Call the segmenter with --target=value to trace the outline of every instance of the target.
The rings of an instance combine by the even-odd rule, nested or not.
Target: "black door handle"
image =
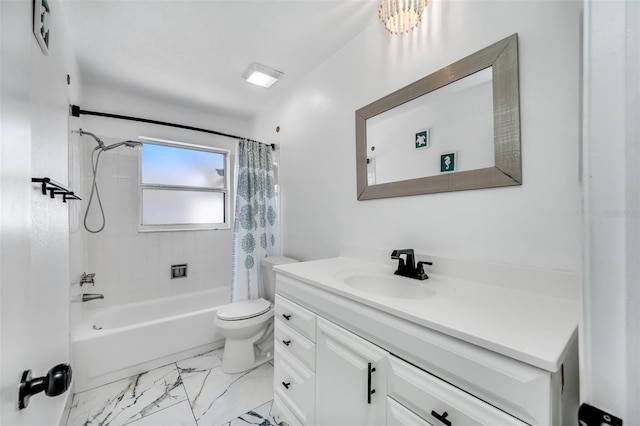
[[[284,340],[281,342],[287,346],[289,346],[291,342],[291,340]]]
[[[448,414],[445,410],[442,415],[440,415],[436,412],[433,409],[431,413],[436,419],[438,419],[439,420],[447,426],[451,426],[453,424],[448,420],[445,418],[449,415]]]
[[[282,384],[286,389],[290,389],[289,388],[291,384],[290,382],[287,383],[283,381]]]
[[[290,320],[291,316],[290,314],[288,315],[286,314],[282,314],[282,315],[286,320]]]

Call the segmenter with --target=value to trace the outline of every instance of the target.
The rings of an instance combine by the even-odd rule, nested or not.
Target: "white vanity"
[[[577,330],[579,306],[574,297],[578,279],[571,273],[471,263],[462,265],[456,261],[433,258],[434,267],[429,280],[421,281],[394,276],[390,261],[377,263],[345,257],[277,266],[277,293],[275,307],[274,418],[290,425],[525,425],[547,425],[576,424],[578,404],[578,363]],[[523,277],[512,285],[508,285],[512,277]]]

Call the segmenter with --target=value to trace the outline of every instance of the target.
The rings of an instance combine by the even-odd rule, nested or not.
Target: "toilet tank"
[[[275,297],[276,279],[275,273],[273,270],[273,266],[299,262],[298,260],[282,256],[270,256],[262,259],[261,264],[261,270],[262,290],[263,292],[262,297],[265,299],[273,302]]]

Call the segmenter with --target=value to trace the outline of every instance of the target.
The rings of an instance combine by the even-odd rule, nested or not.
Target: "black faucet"
[[[403,249],[399,250],[393,250],[390,258],[399,260],[398,268],[393,274],[420,280],[425,280],[429,278],[427,274],[424,271],[424,264],[431,265],[433,262],[419,261],[416,266],[414,251],[413,249]],[[401,255],[405,255],[406,259],[402,259]]]

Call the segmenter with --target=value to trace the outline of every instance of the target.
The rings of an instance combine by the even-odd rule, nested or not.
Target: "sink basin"
[[[371,273],[337,273],[335,278],[345,283],[347,286],[360,291],[388,297],[401,298],[418,299],[431,297],[435,295],[435,291],[427,287],[429,281],[420,281],[394,275],[387,275]]]

